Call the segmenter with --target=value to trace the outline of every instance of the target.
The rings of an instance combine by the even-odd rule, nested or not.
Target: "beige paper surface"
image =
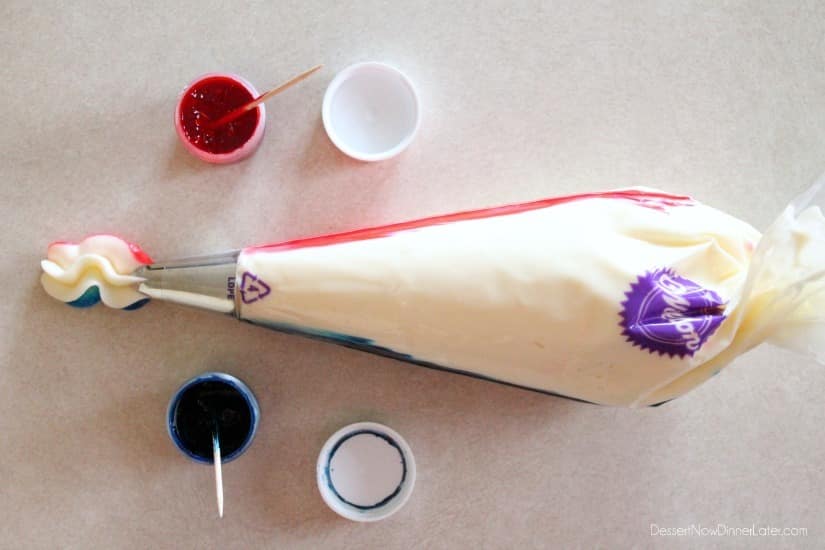
[[[688,194],[761,227],[825,168],[825,7],[819,2],[682,3],[483,2],[479,3],[367,1],[356,4],[315,1],[233,3],[229,2],[58,3],[4,2],[0,6],[0,205],[5,291],[0,306],[0,548],[435,548],[817,546],[825,541],[822,519],[825,373],[811,361],[765,346],[744,357],[710,382],[663,408],[635,411],[589,406],[412,366],[239,323],[219,316],[156,303],[131,314],[100,307],[77,311],[49,299],[39,286],[39,263],[50,241],[109,231],[139,243],[155,258],[183,256],[573,192],[642,184]],[[348,64],[375,58],[401,67],[418,84],[425,110],[420,134],[408,151],[394,161],[370,165],[354,162],[333,149],[320,124],[320,104],[326,84]],[[385,422],[409,440],[418,464],[418,484],[406,508],[375,526],[349,523],[326,508],[315,487],[314,465],[323,440],[346,423],[362,420]],[[267,104],[268,132],[254,157],[224,168],[206,165],[188,155],[176,141],[171,119],[176,95],[191,78],[208,71],[235,71],[263,90],[321,61],[326,69]],[[186,378],[208,369],[229,371],[251,385],[264,412],[258,436],[247,454],[224,468],[226,515],[216,520],[212,469],[188,462],[174,449],[165,432],[166,401]],[[806,538],[651,537],[652,529],[732,526],[808,527]]]

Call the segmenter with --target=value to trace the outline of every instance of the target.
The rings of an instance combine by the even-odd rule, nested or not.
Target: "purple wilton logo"
[[[664,355],[683,357],[694,355],[724,320],[724,303],[718,294],[678,275],[672,269],[659,269],[640,276],[625,295],[627,299],[622,304],[620,325],[624,329],[622,333],[634,346]]]
[[[241,280],[240,291],[242,300],[244,304],[250,304],[259,300],[267,296],[271,291],[270,286],[253,274],[249,272],[244,272]]]

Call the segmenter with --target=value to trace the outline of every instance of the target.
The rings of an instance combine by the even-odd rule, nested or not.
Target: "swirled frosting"
[[[148,298],[138,291],[136,286],[145,280],[132,274],[140,267],[152,263],[152,259],[136,245],[112,235],[93,235],[77,243],[61,241],[55,242],[48,247],[47,258],[41,262],[43,271],[41,282],[46,292],[52,297],[76,307],[89,307],[101,301],[109,307],[121,309],[136,309],[148,302]]]

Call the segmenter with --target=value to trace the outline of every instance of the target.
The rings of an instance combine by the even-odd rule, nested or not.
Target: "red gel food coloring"
[[[245,144],[253,135],[259,123],[260,117],[260,109],[256,108],[219,127],[212,127],[211,123],[235,109],[253,100],[252,94],[239,82],[223,76],[214,76],[198,81],[189,88],[181,99],[179,112],[181,127],[187,140],[200,150],[213,154],[226,154],[236,150]]]

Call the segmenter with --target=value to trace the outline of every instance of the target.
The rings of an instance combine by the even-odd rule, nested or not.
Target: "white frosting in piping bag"
[[[691,201],[641,203],[620,198],[586,198],[531,210],[401,230],[382,236],[326,243],[301,243],[245,249],[238,261],[238,279],[242,292],[240,317],[261,324],[333,338],[350,344],[371,346],[419,361],[536,389],[605,404],[637,406],[663,402],[703,382],[736,356],[771,336],[790,345],[789,331],[808,345],[812,335],[802,335],[802,321],[794,323],[802,307],[819,307],[816,319],[823,320],[825,296],[809,294],[823,285],[825,221],[818,207],[810,207],[800,216],[791,211],[773,230],[773,241],[792,231],[797,242],[783,245],[783,265],[773,264],[775,280],[767,285],[765,268],[758,272],[751,269],[752,255],[761,235],[752,226],[717,210]],[[810,259],[795,276],[813,278],[805,288],[809,295],[782,310],[756,311],[768,285],[775,294],[788,289],[787,262],[798,266],[802,257]],[[758,329],[759,322],[775,324],[768,330]],[[780,330],[779,326],[796,326],[796,331]]]

